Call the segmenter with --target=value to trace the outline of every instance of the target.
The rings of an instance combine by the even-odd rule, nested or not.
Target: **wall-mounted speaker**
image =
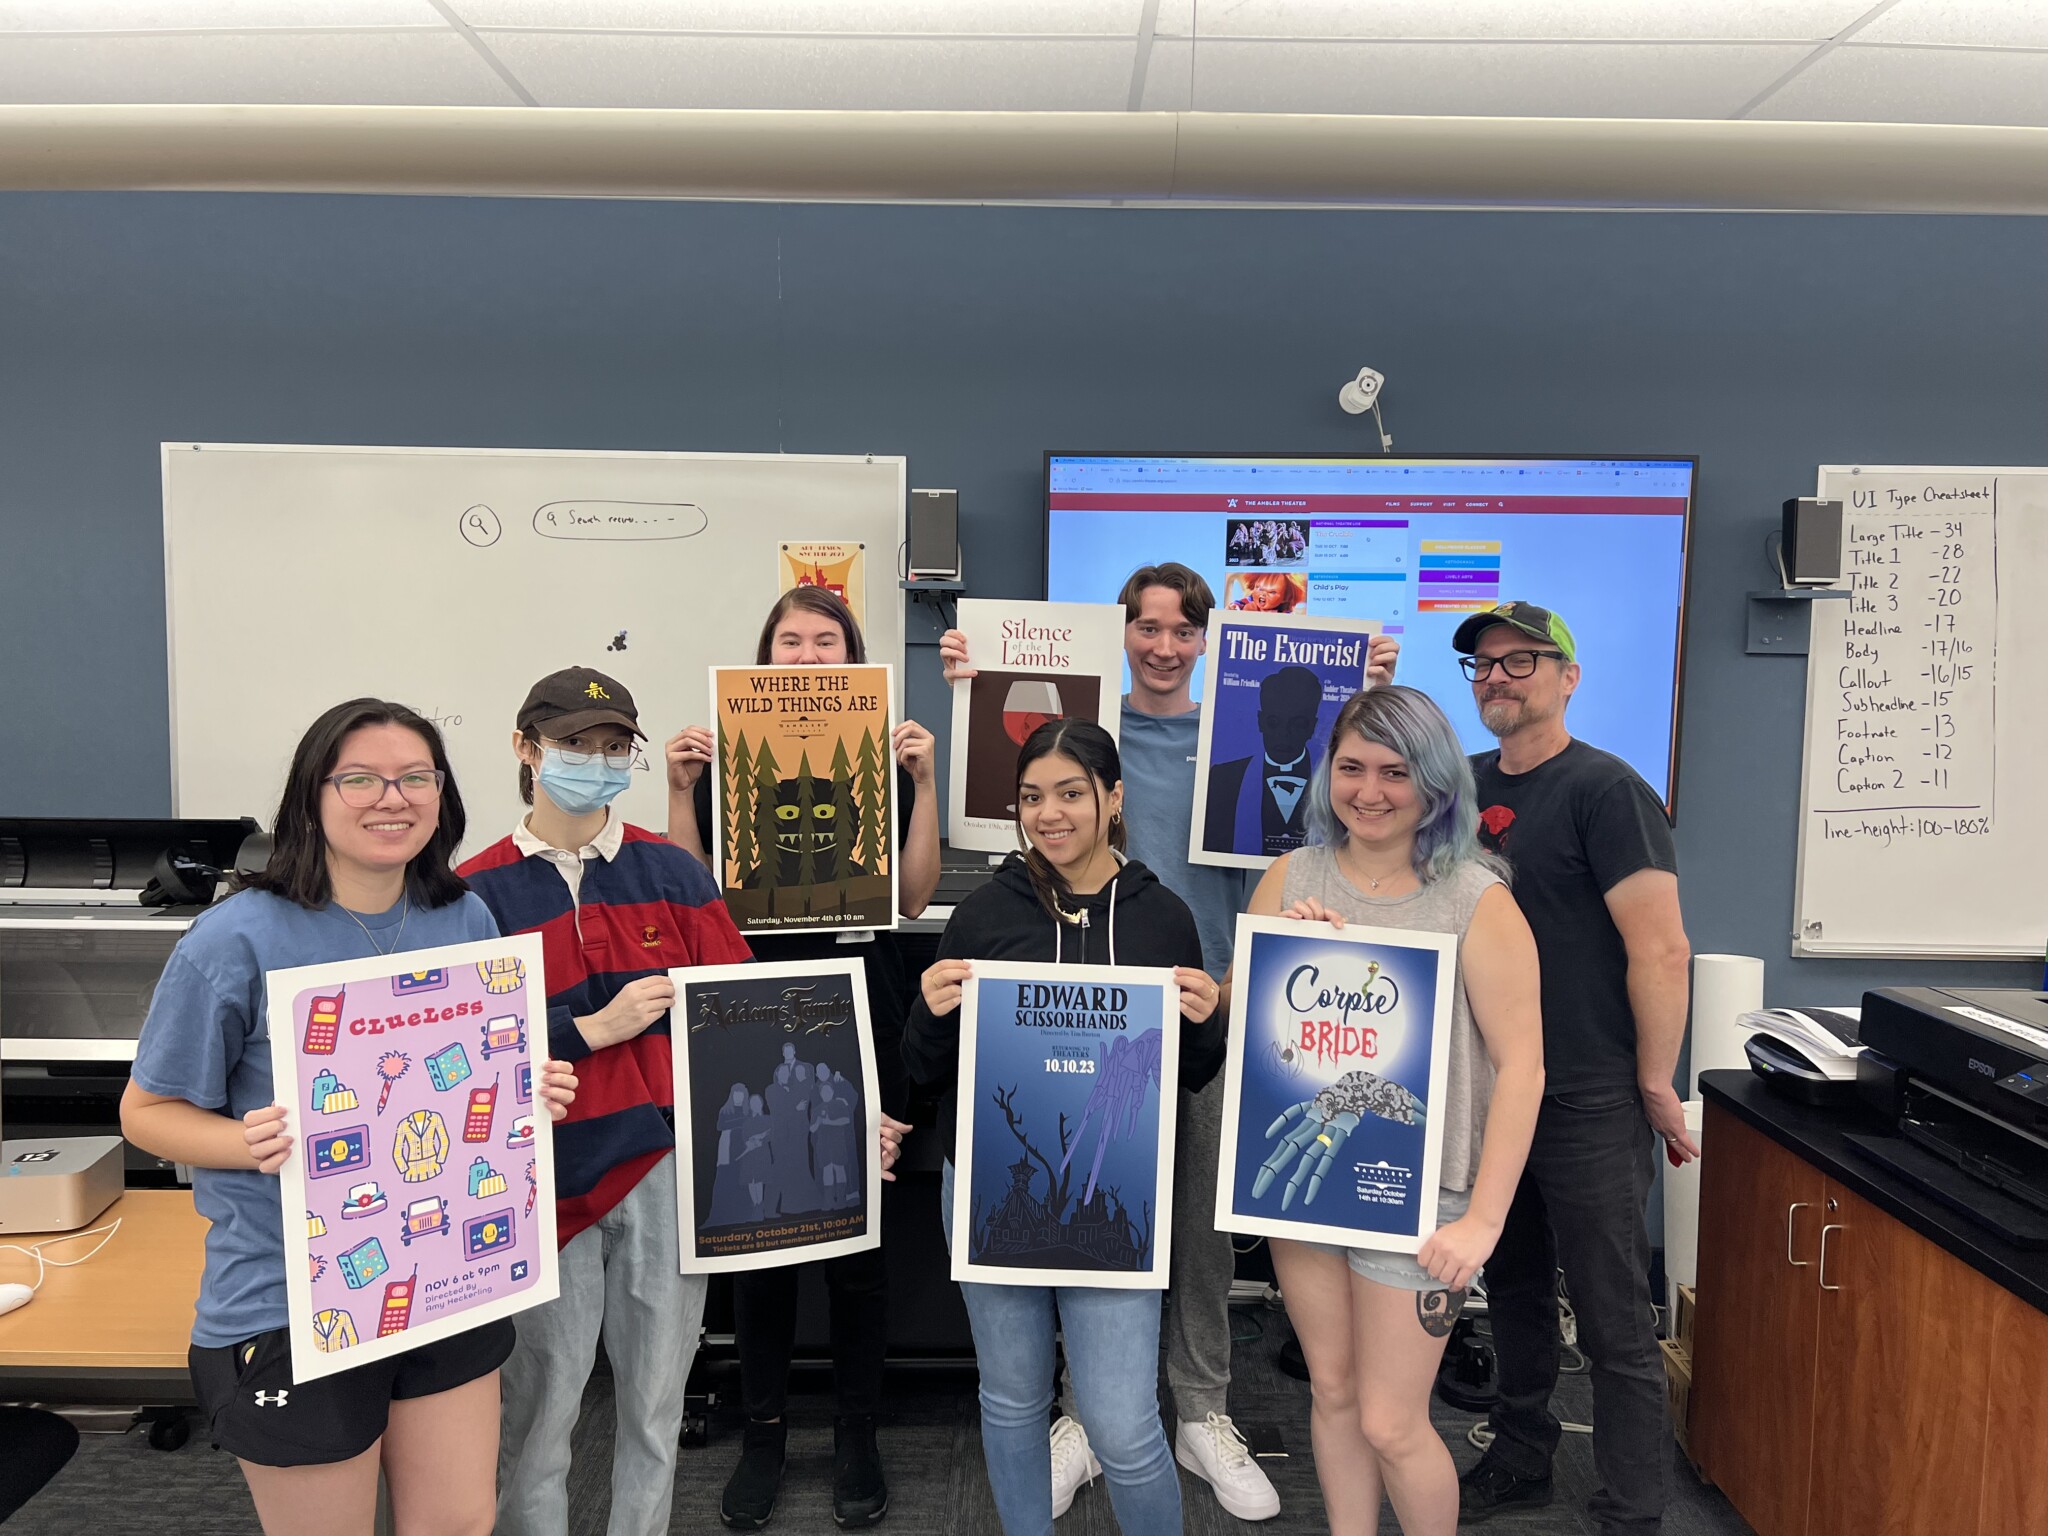
[[[1842,576],[1843,503],[1815,498],[1794,498],[1783,502],[1782,542],[1781,555],[1787,587],[1832,585]]]

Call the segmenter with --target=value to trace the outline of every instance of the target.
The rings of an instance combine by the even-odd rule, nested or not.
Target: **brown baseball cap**
[[[620,725],[642,740],[647,739],[638,724],[636,707],[629,691],[615,679],[588,667],[573,667],[550,674],[533,685],[519,711],[516,723],[520,729],[544,730],[559,739],[602,724]]]

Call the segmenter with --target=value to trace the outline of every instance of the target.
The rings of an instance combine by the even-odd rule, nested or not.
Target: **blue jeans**
[[[707,1285],[706,1276],[680,1274],[675,1157],[658,1161],[617,1206],[571,1240],[559,1253],[559,1298],[516,1316],[518,1343],[503,1368],[497,1536],[557,1536],[568,1528],[566,1482],[571,1460],[571,1438],[601,1336],[613,1371],[618,1423],[613,1444],[609,1536],[661,1536],[669,1530],[686,1383],[698,1343]]]
[[[1158,1291],[965,1283],[961,1287],[976,1347],[985,1462],[1005,1536],[1052,1536],[1051,1465],[1047,1426],[1053,1395],[1056,1325],[1063,1334],[1075,1398],[1093,1450],[1105,1472],[1118,1525],[1125,1536],[1176,1536],[1183,1530],[1179,1481],[1160,1418],[1157,1391],[1161,1296]],[[953,1163],[946,1161],[942,1174],[941,1205],[949,1250],[952,1244]]]

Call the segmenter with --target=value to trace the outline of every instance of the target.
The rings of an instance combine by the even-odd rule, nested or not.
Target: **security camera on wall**
[[[1340,388],[1337,401],[1347,414],[1360,415],[1369,411],[1373,414],[1380,437],[1383,452],[1392,452],[1392,438],[1385,430],[1379,407],[1379,397],[1385,382],[1384,375],[1368,366],[1363,368]]]

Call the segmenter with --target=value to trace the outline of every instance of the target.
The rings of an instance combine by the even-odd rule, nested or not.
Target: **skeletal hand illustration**
[[[1282,1211],[1288,1210],[1305,1183],[1304,1204],[1311,1204],[1350,1134],[1367,1114],[1402,1124],[1415,1125],[1424,1121],[1424,1106],[1417,1097],[1401,1085],[1367,1070],[1348,1072],[1309,1100],[1288,1107],[1267,1127],[1266,1136],[1280,1138],[1256,1175],[1252,1195],[1262,1197],[1291,1161],[1297,1162],[1282,1197]]]

